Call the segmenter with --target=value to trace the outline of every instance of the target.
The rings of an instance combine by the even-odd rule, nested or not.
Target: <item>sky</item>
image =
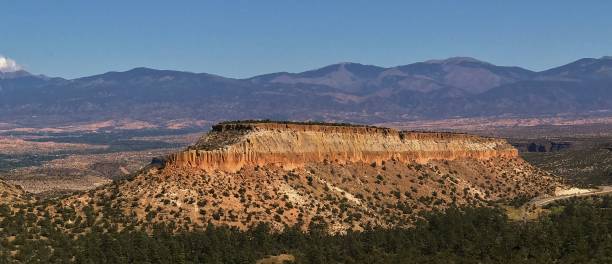
[[[468,56],[500,65],[520,66],[532,70],[542,70],[568,63],[580,58],[612,55],[612,1],[497,1],[493,0],[481,1],[317,1],[268,0],[262,1],[113,1],[66,1],[0,0],[0,55],[6,57],[4,63],[39,74],[71,78],[142,67],[212,73],[228,77],[245,78],[260,74],[283,71],[298,72],[340,62],[355,62],[389,67],[422,61],[457,56]]]

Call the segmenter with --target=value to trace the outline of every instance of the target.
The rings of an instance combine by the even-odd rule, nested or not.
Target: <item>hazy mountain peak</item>
[[[0,79],[9,79],[25,77],[33,76],[32,74],[24,70],[18,70],[16,71],[11,71],[3,72],[5,71],[0,71]],[[39,76],[42,77],[44,76]]]
[[[146,67],[138,67],[134,68],[130,70],[128,70],[128,72],[133,71],[157,71],[157,69],[150,68]]]
[[[547,78],[583,79],[587,78],[591,79],[612,78],[612,56],[604,56],[599,58],[583,58],[562,66],[543,71],[541,74]]]
[[[335,70],[345,70],[345,69],[350,71],[352,70],[367,69],[385,69],[383,68],[378,66],[361,64],[362,63],[348,62],[339,62],[339,63],[328,65],[314,70],[306,71],[298,74],[303,74],[313,72],[327,72]]]
[[[446,59],[440,60],[431,60],[425,61],[425,63],[436,64],[451,64],[472,63],[489,64],[491,63],[486,62],[470,57],[451,57]]]
[[[163,70],[145,67],[137,67],[132,69],[131,69],[124,72],[122,73],[139,74],[152,74],[168,72],[180,73],[184,73],[180,71],[168,70]]]

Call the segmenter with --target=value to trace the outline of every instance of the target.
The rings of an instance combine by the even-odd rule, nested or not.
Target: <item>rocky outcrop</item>
[[[533,140],[528,141],[521,141],[510,143],[521,152],[555,152],[569,149],[573,146],[572,142],[561,141],[563,142],[545,140]]]
[[[233,122],[219,124],[190,148],[164,158],[157,158],[145,169],[128,180],[62,200],[63,206],[82,212],[95,201],[105,201],[107,208],[119,209],[131,220],[145,225],[171,223],[178,227],[198,229],[208,225],[225,225],[245,230],[263,223],[269,224],[275,231],[291,225],[308,231],[312,224],[325,224],[331,233],[366,229],[370,227],[407,227],[419,219],[422,211],[440,210],[453,206],[486,206],[491,202],[505,203],[520,200],[528,200],[543,194],[552,194],[560,185],[552,175],[542,172],[517,156],[517,151],[504,140],[452,133],[404,132],[393,129],[352,125],[256,122]],[[103,207],[98,206],[94,215],[103,214]]]
[[[246,166],[276,165],[288,169],[298,168],[310,163],[332,161],[340,163],[361,162],[368,163],[392,160],[402,162],[412,162],[423,163],[433,160],[448,160],[467,159],[486,160],[497,157],[510,158],[517,157],[517,150],[502,139],[488,138],[464,134],[451,133],[398,131],[390,128],[336,124],[286,123],[262,122],[234,122],[218,124],[195,145],[184,151],[173,154],[167,158],[166,166],[196,168],[208,171],[219,170],[229,172],[235,172]]]

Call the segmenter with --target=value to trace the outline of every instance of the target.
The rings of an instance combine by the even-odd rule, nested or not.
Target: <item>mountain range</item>
[[[228,78],[211,74],[138,68],[123,72],[114,72],[74,79],[52,78],[23,71],[11,72],[0,72],[0,123],[32,124],[61,124],[125,118],[150,122],[162,122],[179,119],[216,120],[239,119],[278,119],[340,121],[366,123],[407,121],[422,119],[438,119],[460,117],[536,117],[540,116],[606,114],[612,112],[612,57],[587,58],[544,71],[536,72],[519,67],[499,66],[468,57],[455,57],[443,60],[433,60],[388,68],[354,63],[339,63],[300,73],[279,72],[242,79]]]

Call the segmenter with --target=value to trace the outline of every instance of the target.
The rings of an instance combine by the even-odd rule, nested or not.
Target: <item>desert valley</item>
[[[612,263],[612,65],[611,2],[529,1],[224,1],[0,1],[2,13],[0,49],[0,264],[31,263],[178,263],[182,264],[381,263],[543,263]]]
[[[98,234],[127,234],[159,232],[182,233],[209,230],[214,227],[225,228],[241,233],[264,228],[283,237],[289,229],[307,233],[317,230],[330,235],[357,232],[367,235],[368,230],[411,230],[416,224],[431,220],[428,212],[442,212],[456,208],[488,208],[505,213],[509,225],[514,221],[532,221],[559,209],[551,196],[563,201],[575,195],[605,195],[611,191],[599,185],[609,184],[609,162],[596,158],[588,161],[589,155],[607,156],[596,151],[610,151],[600,143],[592,146],[593,136],[557,142],[549,138],[510,137],[506,139],[455,132],[402,131],[391,128],[341,123],[299,122],[253,120],[225,122],[214,125],[208,133],[201,135],[188,130],[174,135],[141,135],[147,133],[107,131],[102,136],[111,137],[116,133],[139,133],[124,140],[117,139],[126,149],[111,145],[103,145],[72,139],[70,144],[62,137],[34,137],[5,139],[7,155],[41,155],[27,164],[9,163],[2,184],[3,223],[9,224],[3,231],[8,256],[22,262],[28,256],[27,247],[42,247],[47,250],[32,255],[41,262],[63,258],[55,252],[57,236],[76,239],[73,250],[84,250],[83,239]],[[278,244],[276,249],[255,249],[263,262],[286,258],[295,260],[295,252]],[[589,201],[606,206],[610,199]],[[79,255],[78,259],[98,258],[90,255]],[[563,163],[550,167],[550,159]],[[10,225],[25,220],[23,227]],[[515,128],[537,130],[539,126]],[[513,129],[501,129],[515,136]],[[584,171],[594,165],[598,171]],[[261,258],[267,254],[275,256],[269,259]],[[93,137],[84,132],[83,137]],[[59,150],[63,155],[52,153]]]

